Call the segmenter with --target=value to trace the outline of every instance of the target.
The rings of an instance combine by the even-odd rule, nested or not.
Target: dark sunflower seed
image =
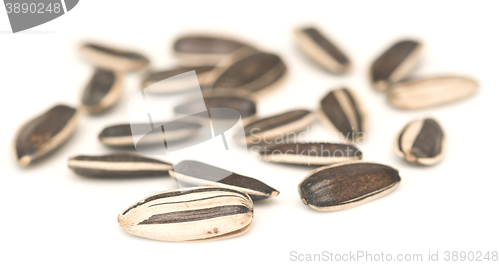
[[[264,161],[267,161],[281,163],[302,164],[311,165],[326,165],[362,159],[362,152],[353,145],[326,143],[286,143],[284,144],[276,144],[264,146],[259,150],[259,154],[263,157]]]
[[[109,108],[114,105],[117,101],[119,97],[120,93],[122,89],[122,76],[120,73],[103,69],[96,69],[90,81],[85,88],[83,93],[82,100],[82,104],[87,111],[94,114],[99,113]]]
[[[298,41],[299,46],[301,50],[317,63],[326,69],[336,74],[343,74],[348,72],[351,66],[350,62],[346,55],[321,33],[316,28],[310,27],[309,28],[299,29],[295,31],[295,35]]]
[[[195,70],[200,87],[203,86],[206,78],[214,68],[214,66],[194,66],[192,67],[180,67],[163,71],[154,72],[150,73],[146,76],[142,82],[142,88],[148,88],[148,92],[153,93],[164,94],[177,93],[190,90],[197,88],[198,87],[193,87],[192,82],[186,78],[174,76],[191,71]],[[169,80],[163,80],[169,78]]]
[[[121,124],[107,127],[100,132],[98,139],[104,144],[110,146],[116,146],[131,147],[135,146],[131,126],[134,126],[134,133],[136,133],[136,137],[140,138],[142,144],[151,144],[162,143],[166,141],[178,141],[186,139],[195,135],[197,131],[201,128],[200,124],[194,122],[176,121],[162,123],[169,126],[163,126],[152,129],[150,124]]]
[[[184,36],[176,40],[174,44],[174,54],[181,59],[181,64],[186,65],[214,65],[223,59],[228,55],[241,48],[248,45],[238,41],[223,37],[219,37],[203,35],[190,35],[188,36]]]
[[[253,218],[253,202],[249,196],[238,191],[219,187],[198,187],[200,188],[184,189],[163,192],[151,195],[131,206],[118,216],[118,222],[128,233],[138,236],[157,240],[170,241],[190,241],[222,239],[241,235],[249,229]]]
[[[445,136],[443,131],[437,122],[433,119],[425,119],[411,122],[411,123],[404,127],[396,139],[395,144],[395,150],[398,155],[411,163],[426,165],[432,165],[441,161],[444,155],[445,143]]]
[[[102,68],[111,69],[124,72],[138,71],[144,68],[149,65],[149,60],[144,56],[135,52],[122,50],[105,46],[99,44],[91,43],[85,43],[80,49],[80,53],[83,58],[98,67]]]
[[[96,156],[87,156],[83,155],[70,158],[68,162],[68,167],[76,173],[80,175],[92,177],[113,178],[143,177],[156,176],[168,176],[168,171],[172,169],[172,165],[158,160],[136,155],[128,154],[110,154],[112,155]]]
[[[445,76],[436,77],[416,79],[405,82],[397,83],[388,90],[387,96],[390,103],[397,108],[406,109],[421,109],[445,104],[463,99],[471,95],[478,90],[478,83],[471,79],[463,77]]]
[[[244,125],[249,123],[256,119],[257,106],[251,97],[244,96],[240,96],[239,93],[229,93],[229,91],[225,91],[221,93],[215,92],[208,92],[203,94],[205,104],[210,116],[210,109],[219,108],[226,108],[233,109],[239,112]],[[175,113],[183,115],[191,115],[194,113],[198,113],[192,116],[203,118],[206,117],[206,113],[201,113],[198,111],[200,108],[200,100],[191,100],[179,105],[174,108]],[[233,120],[234,116],[230,116],[226,117],[219,117],[219,119],[224,119]]]
[[[58,147],[70,137],[76,127],[78,116],[78,111],[71,107],[64,105],[57,105],[41,115],[25,123],[20,129],[17,134],[15,142],[15,149],[18,162],[21,166],[25,166],[29,164],[34,160],[44,155]]]
[[[182,161],[175,166],[174,170],[169,170],[170,176],[175,177],[180,182],[188,186],[215,186],[237,190],[249,195],[253,201],[260,200],[279,195],[279,191],[256,179],[244,176],[216,167],[196,161]]]
[[[421,43],[411,40],[405,40],[397,43],[392,46],[379,57],[374,62],[371,67],[371,81],[374,88],[380,91],[386,91],[392,84],[401,80],[413,69],[420,58],[422,47]]]
[[[203,88],[217,90],[240,90],[248,93],[261,94],[277,86],[284,77],[287,70],[286,66],[279,56],[273,54],[261,52],[253,49],[243,48],[233,53],[218,64],[216,69],[207,77],[207,83]]]
[[[316,119],[316,114],[308,110],[294,110],[270,117],[255,121],[245,126],[245,137],[235,138],[240,142],[244,144],[270,144],[272,140],[285,136],[289,133],[297,132],[302,130],[308,126],[312,122]]]
[[[298,187],[299,195],[304,203],[314,209],[320,211],[333,211],[347,209],[370,201],[383,196],[394,190],[401,181],[398,171],[388,166],[373,163],[359,162],[350,162],[341,164],[327,166],[316,169],[312,172],[301,181]]]
[[[321,111],[320,118],[325,125],[341,133],[347,140],[352,141],[362,137],[366,130],[366,120],[365,113],[362,108],[361,104],[352,90],[344,88],[340,89],[337,89],[330,92],[321,100],[320,105]]]

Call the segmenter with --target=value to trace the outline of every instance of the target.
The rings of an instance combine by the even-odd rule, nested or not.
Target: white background
[[[498,124],[499,69],[500,53],[498,3],[491,2],[425,1],[406,2],[396,1],[302,1],[299,5],[288,1],[81,1],[72,11],[56,20],[18,34],[12,34],[4,7],[0,8],[0,76],[2,122],[0,148],[2,176],[0,185],[2,264],[22,263],[141,264],[176,264],[180,262],[248,264],[278,264],[290,262],[290,252],[315,253],[330,251],[336,254],[364,251],[374,254],[422,254],[425,261],[429,252],[440,251],[439,259],[444,260],[444,251],[499,251],[499,221]],[[243,173],[262,180],[282,192],[279,196],[256,204],[253,225],[247,234],[231,239],[201,243],[175,243],[154,241],[129,235],[117,224],[117,215],[129,205],[154,192],[176,187],[173,179],[97,180],[77,176],[67,168],[67,157],[82,154],[98,155],[113,151],[97,142],[97,134],[107,125],[127,121],[127,99],[138,91],[138,75],[128,75],[124,93],[117,107],[103,116],[83,116],[76,132],[69,142],[48,158],[28,168],[21,168],[16,164],[11,147],[16,130],[25,122],[59,102],[76,105],[93,68],[78,58],[76,50],[82,40],[96,40],[141,51],[151,59],[153,67],[159,68],[176,64],[170,48],[177,35],[187,31],[229,34],[282,56],[289,69],[289,75],[282,85],[259,102],[259,115],[265,116],[296,107],[315,108],[323,95],[333,88],[346,85],[359,93],[370,115],[369,128],[373,137],[358,147],[363,151],[365,160],[387,164],[398,169],[402,178],[401,186],[388,196],[352,209],[338,212],[317,212],[302,204],[297,192],[297,183],[314,168],[271,164],[260,161],[229,161],[227,167],[236,167]],[[368,68],[373,59],[394,42],[405,37],[419,38],[424,44],[423,59],[414,74],[462,74],[476,78],[480,83],[480,91],[472,97],[454,104],[418,111],[403,111],[392,108],[383,95],[370,87],[367,79]],[[398,131],[410,120],[428,116],[436,118],[447,133],[449,150],[443,162],[433,167],[414,167],[399,159],[392,150],[392,142]],[[345,76],[334,76],[314,65],[299,51],[294,41],[293,29],[311,23],[317,25],[345,51],[353,62],[353,71]],[[316,136],[325,132],[318,123],[313,125]]]

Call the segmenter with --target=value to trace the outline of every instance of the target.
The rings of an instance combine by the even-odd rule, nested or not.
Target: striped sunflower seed
[[[259,154],[263,157],[264,161],[282,163],[314,165],[326,165],[362,159],[362,152],[354,146],[352,145],[329,143],[284,143],[282,144],[276,144],[264,146],[259,150]]]
[[[396,138],[394,146],[396,153],[410,163],[426,165],[432,165],[441,161],[444,155],[445,147],[445,135],[439,124],[433,119],[416,120],[406,125]]]
[[[290,111],[255,121],[244,127],[245,137],[236,137],[236,140],[243,144],[261,144],[265,143],[269,144],[273,140],[284,136],[289,133],[301,131],[316,119],[316,114],[308,110],[299,109]]]
[[[313,171],[301,181],[298,187],[298,191],[303,203],[318,211],[334,211],[348,209],[383,196],[394,190],[401,181],[398,171],[388,166],[373,163],[359,162],[349,162],[341,164],[332,165],[319,168]]]
[[[68,162],[68,167],[76,173],[80,175],[92,177],[113,178],[144,177],[153,176],[168,176],[168,170],[172,169],[172,165],[158,160],[136,155],[124,153],[118,154],[119,153],[101,156],[90,156],[82,155],[70,158]]]
[[[83,93],[82,100],[82,104],[85,110],[91,113],[97,114],[109,108],[114,105],[117,101],[119,97],[120,93],[122,89],[122,77],[121,73],[103,69],[96,69],[90,81],[85,88]]]
[[[249,195],[253,201],[260,200],[279,195],[279,191],[256,179],[244,176],[216,167],[196,161],[182,161],[175,166],[175,172],[172,168],[169,172],[170,175],[186,186],[215,186],[237,190]]]
[[[31,163],[32,161],[45,155],[65,142],[72,134],[77,124],[79,114],[77,109],[64,105],[57,105],[39,116],[29,121],[22,126],[17,133],[15,141],[15,149],[17,161],[21,166],[25,166]]]
[[[138,71],[144,68],[149,65],[149,60],[144,56],[140,54],[135,52],[118,49],[94,43],[86,43],[81,46],[79,52],[83,58],[96,66],[101,68],[112,69],[117,71],[126,72]]]
[[[347,140],[352,141],[362,138],[366,130],[366,116],[365,112],[362,108],[361,104],[352,90],[344,88],[340,89],[337,89],[330,92],[321,100],[320,105],[321,112],[320,113],[320,120],[328,127],[333,130],[337,131],[343,135]]]
[[[214,66],[194,66],[192,67],[177,67],[177,68],[149,73],[142,81],[142,88],[148,88],[148,93],[166,94],[177,93],[186,91],[191,90],[197,88],[192,86],[192,82],[186,78],[179,78],[181,77],[171,78],[171,77],[194,70],[196,74],[200,87],[203,86],[206,78],[214,68]],[[167,78],[170,78],[172,79],[166,80]],[[150,86],[154,84],[154,86]]]
[[[240,113],[243,124],[245,125],[255,120],[257,111],[257,106],[252,97],[243,96],[236,91],[222,91],[218,92],[203,92],[203,99],[210,116],[210,108],[227,108],[236,110]],[[194,112],[199,114],[193,116],[202,118],[207,114],[199,113],[200,104],[200,100],[192,100],[182,103],[174,108],[174,113],[182,115],[192,115]],[[235,117],[227,117],[230,121]],[[222,119],[225,117],[219,117]]]
[[[320,32],[316,28],[308,27],[309,28],[297,29],[295,32],[299,47],[306,54],[318,64],[335,74],[342,74],[346,73],[350,70],[351,66],[350,62],[346,55]]]
[[[445,104],[463,99],[470,96],[478,90],[478,83],[471,79],[463,77],[449,76],[439,76],[441,77],[436,77],[416,79],[396,84],[388,90],[387,96],[390,103],[397,108],[406,109],[421,109]]]
[[[269,53],[260,52],[254,49],[248,48],[243,48],[235,52],[220,62],[217,67],[207,78],[205,89],[226,90],[239,90],[250,93],[261,95],[279,85],[280,81],[284,79],[287,69],[284,63],[279,56]]]
[[[374,62],[371,67],[371,81],[374,88],[380,91],[385,91],[393,84],[403,79],[415,66],[420,58],[422,48],[422,44],[413,40],[404,40],[399,42],[398,42],[392,46],[379,57]]]
[[[173,49],[176,56],[181,59],[181,64],[186,65],[215,65],[228,55],[241,48],[247,46],[245,43],[225,37],[220,37],[204,35],[188,35],[179,38],[175,41]]]
[[[249,196],[238,191],[217,187],[203,187],[199,188],[184,189],[162,192],[148,196],[130,207],[118,216],[118,222],[128,233],[138,236],[157,240],[170,241],[193,241],[222,239],[241,235],[249,229],[253,218],[253,202]]]
[[[134,126],[134,133],[136,133],[136,137],[140,138],[141,143],[146,145],[149,144],[155,144],[167,141],[180,141],[191,137],[195,135],[197,131],[201,128],[200,124],[194,122],[178,121],[174,121],[162,124],[168,124],[168,126],[163,126],[152,129],[151,124],[124,124],[109,126],[102,130],[98,137],[100,142],[108,146],[135,147],[131,126]]]

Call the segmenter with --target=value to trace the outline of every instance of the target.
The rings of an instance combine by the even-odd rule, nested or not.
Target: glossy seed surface
[[[253,218],[253,202],[248,195],[235,190],[217,187],[203,187],[197,188],[175,190],[163,192],[151,195],[132,205],[118,216],[118,222],[127,232],[137,236],[158,240],[169,241],[190,241],[222,239],[241,235],[249,229]]]
[[[96,114],[101,112],[109,108],[114,105],[117,101],[119,97],[120,93],[122,89],[122,77],[120,73],[108,70],[102,69],[96,69],[90,81],[85,88],[82,97],[82,104],[86,110],[92,113]]]
[[[78,174],[84,176],[106,178],[121,178],[138,177],[161,176],[168,176],[168,171],[172,169],[172,165],[168,163],[138,155],[123,153],[118,154],[114,154],[99,156],[94,156],[82,155],[70,158],[68,162],[68,167]]]
[[[390,103],[394,106],[401,109],[421,109],[445,104],[463,99],[469,97],[477,91],[479,86],[475,80],[466,77],[450,76],[442,76],[438,77],[421,78],[395,84],[395,85],[388,90],[387,96]]]
[[[181,64],[188,65],[215,65],[228,55],[243,47],[248,46],[245,43],[225,37],[221,37],[205,35],[188,35],[179,38],[175,41],[173,49],[176,56],[181,59]]]
[[[366,116],[361,104],[362,104],[352,90],[344,88],[341,89],[337,89],[330,92],[320,101],[320,120],[329,128],[340,133],[342,138],[352,142],[357,139],[362,137],[366,131]]]
[[[20,166],[25,166],[29,164],[34,160],[48,153],[56,148],[66,141],[71,135],[76,127],[78,116],[78,111],[74,108],[64,105],[57,105],[39,116],[25,123],[18,131],[15,141],[15,147],[16,157]]]
[[[144,124],[122,124],[110,126],[102,130],[98,137],[100,142],[109,146],[116,146],[131,147],[135,146],[131,128],[132,125],[134,128],[134,133],[139,137],[142,144],[152,144],[161,143],[167,141],[178,141],[189,138],[195,135],[197,131],[201,128],[200,124],[194,122],[176,121],[161,123],[168,126],[159,127],[152,129],[151,124],[146,123]]]
[[[299,109],[290,111],[255,121],[245,126],[244,130],[245,134],[245,137],[238,137],[235,139],[244,144],[253,144],[260,145],[268,143],[277,138],[284,137],[289,133],[294,132],[298,132],[304,129],[316,119],[316,114],[308,110]]]
[[[276,144],[268,145],[262,147],[259,151],[259,153],[264,161],[280,163],[284,163],[310,165],[327,165],[344,162],[358,160],[362,160],[362,152],[353,145],[330,143],[280,143]]]
[[[428,119],[418,120],[412,122],[403,128],[403,129],[396,138],[395,145],[395,150],[398,155],[410,163],[426,165],[432,165],[438,163],[443,159],[445,150],[445,135],[440,125],[434,119],[426,118]]]
[[[287,69],[280,57],[274,54],[261,52],[251,49],[243,49],[236,52],[225,59],[219,64],[216,70],[214,70],[208,78],[207,83],[204,88],[216,90],[239,90],[255,94],[262,94],[278,85],[285,75]]]
[[[337,74],[342,74],[347,73],[350,69],[350,62],[346,55],[331,41],[324,36],[318,29],[311,27],[306,28],[295,30],[295,35],[301,50],[317,63],[331,72]]]
[[[347,209],[370,201],[385,195],[395,189],[401,180],[398,171],[388,166],[373,163],[361,162],[348,162],[342,164],[326,166],[317,169],[312,172],[301,181],[298,187],[300,197],[305,204],[318,211],[333,211]]]
[[[177,76],[190,71],[195,71],[200,87],[202,87],[208,74],[214,69],[214,66],[193,66],[191,67],[179,67],[172,69],[161,71],[152,72],[145,76],[142,82],[142,88],[150,87],[146,90],[150,93],[165,94],[178,93],[194,89],[196,89],[189,78],[191,76]],[[163,80],[168,78],[172,78],[168,80]],[[154,84],[154,86],[150,86]]]
[[[403,79],[415,66],[419,60],[422,48],[422,44],[413,40],[403,40],[393,45],[374,61],[371,67],[371,78],[372,84],[376,90],[385,91],[393,84]]]
[[[187,186],[215,186],[233,189],[247,194],[251,197],[253,201],[265,199],[279,194],[279,191],[256,179],[237,174],[220,168],[203,163],[189,160],[190,161],[182,161],[175,166],[175,171],[170,169],[170,175]]]
[[[80,47],[79,53],[83,58],[96,66],[101,68],[112,69],[117,71],[126,72],[138,71],[144,68],[149,65],[149,60],[145,56],[140,54],[136,52],[123,50],[99,44],[93,43],[86,43]]]

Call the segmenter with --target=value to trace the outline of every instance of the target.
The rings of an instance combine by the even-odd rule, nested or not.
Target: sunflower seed
[[[189,35],[181,37],[175,41],[173,49],[176,56],[181,59],[181,64],[186,65],[214,65],[223,59],[228,55],[241,48],[248,45],[239,41],[224,37],[219,37],[204,35]]]
[[[197,87],[192,87],[192,83],[185,78],[174,77],[177,75],[191,71],[195,70],[200,87],[203,86],[204,82],[206,78],[214,68],[214,66],[194,66],[192,67],[179,67],[163,71],[154,72],[150,73],[146,76],[142,82],[142,88],[148,88],[148,92],[153,93],[164,94],[177,93],[193,89]],[[167,78],[171,79],[165,80]],[[154,84],[154,86],[150,86]]]
[[[301,164],[314,165],[327,165],[355,160],[362,160],[362,152],[353,145],[326,143],[286,143],[284,144],[276,144],[264,146],[259,150],[259,154],[263,157],[264,161],[267,161],[281,163]]]
[[[87,111],[94,114],[99,113],[107,109],[116,103],[122,89],[122,76],[120,73],[107,70],[103,69],[96,69],[90,81],[85,88],[83,93],[82,100],[82,104]]]
[[[391,104],[397,108],[406,109],[420,109],[444,104],[460,100],[473,94],[478,88],[478,83],[471,79],[463,77],[447,76],[443,76],[437,77],[416,79],[396,84],[388,90],[387,96]]]
[[[310,27],[309,28],[299,29],[295,30],[295,35],[298,41],[299,46],[304,53],[305,53],[318,64],[335,74],[342,74],[347,73],[350,69],[350,62],[346,55],[321,33],[316,28]]]
[[[249,195],[253,201],[260,200],[279,195],[279,191],[256,179],[244,176],[216,167],[196,161],[182,161],[175,166],[174,170],[169,171],[170,176],[175,177],[180,182],[186,185],[201,186],[215,186],[237,190]]]
[[[247,48],[243,48],[235,52],[220,62],[217,67],[207,78],[205,89],[226,90],[238,90],[261,95],[266,91],[278,86],[285,75],[287,69],[280,57],[274,54],[260,52],[256,50]]]
[[[432,165],[441,161],[444,155],[445,143],[445,135],[438,123],[433,119],[416,120],[405,126],[396,139],[394,145],[396,153],[407,161],[411,163],[426,165]]]
[[[201,188],[183,189],[163,192],[151,195],[131,206],[118,216],[118,222],[127,232],[137,236],[158,240],[169,241],[187,241],[212,240],[233,237],[245,233],[251,225],[253,217],[253,203],[249,196],[238,191],[217,187],[199,187]]]
[[[241,96],[236,92],[223,91],[219,92],[207,92],[203,93],[203,99],[210,116],[210,108],[226,108],[233,109],[239,112],[244,125],[249,123],[255,120],[257,109],[256,104],[251,97]],[[174,113],[182,115],[191,115],[194,113],[198,113],[192,116],[203,118],[207,114],[200,113],[197,111],[200,107],[200,100],[191,100],[193,101],[188,101],[179,105],[174,108]],[[233,116],[226,118],[232,120]],[[220,117],[218,118],[222,119],[225,117]]]
[[[18,162],[21,166],[25,166],[29,164],[34,160],[46,154],[62,144],[70,137],[76,127],[78,116],[78,111],[71,107],[64,105],[57,105],[41,115],[29,121],[22,126],[17,133],[15,144],[15,151]]]
[[[83,155],[70,158],[68,162],[68,167],[76,173],[80,175],[92,177],[115,178],[140,177],[157,176],[168,176],[168,170],[172,169],[172,165],[158,160],[131,154],[124,153],[120,154],[113,154],[101,156],[87,156]]]
[[[144,56],[140,54],[134,52],[117,49],[93,43],[86,43],[81,47],[79,52],[83,58],[98,67],[119,71],[126,72],[134,71],[138,71],[144,68],[149,65],[149,60]]]
[[[401,180],[398,171],[388,166],[373,163],[359,162],[350,162],[341,164],[327,166],[319,168],[313,171],[301,181],[298,187],[299,195],[304,203],[314,209],[320,211],[333,211],[347,209],[370,201],[383,196],[394,190]]]
[[[192,122],[178,121],[173,121],[169,122],[161,123],[169,126],[162,126],[152,129],[151,124],[121,124],[107,127],[100,132],[98,139],[104,144],[110,146],[116,146],[131,147],[135,146],[131,126],[135,127],[134,128],[135,137],[140,138],[141,144],[154,144],[166,141],[178,141],[186,139],[195,135],[197,131],[201,128],[200,124]]]
[[[330,92],[321,100],[320,105],[321,112],[320,114],[320,118],[323,123],[330,128],[339,132],[348,140],[352,142],[357,139],[360,139],[363,135],[366,129],[366,119],[364,110],[363,110],[360,102],[352,90],[344,88],[340,89],[337,89]]]
[[[236,137],[236,140],[243,144],[263,144],[263,142],[270,144],[272,140],[282,137],[290,133],[300,131],[307,127],[310,123],[316,119],[316,114],[308,110],[294,110],[283,113],[252,122],[244,127],[245,137]]]
[[[371,67],[371,81],[374,88],[380,91],[386,91],[392,84],[401,80],[413,69],[420,58],[422,48],[422,44],[416,41],[410,40],[403,40],[393,45],[379,57],[374,62]]]

